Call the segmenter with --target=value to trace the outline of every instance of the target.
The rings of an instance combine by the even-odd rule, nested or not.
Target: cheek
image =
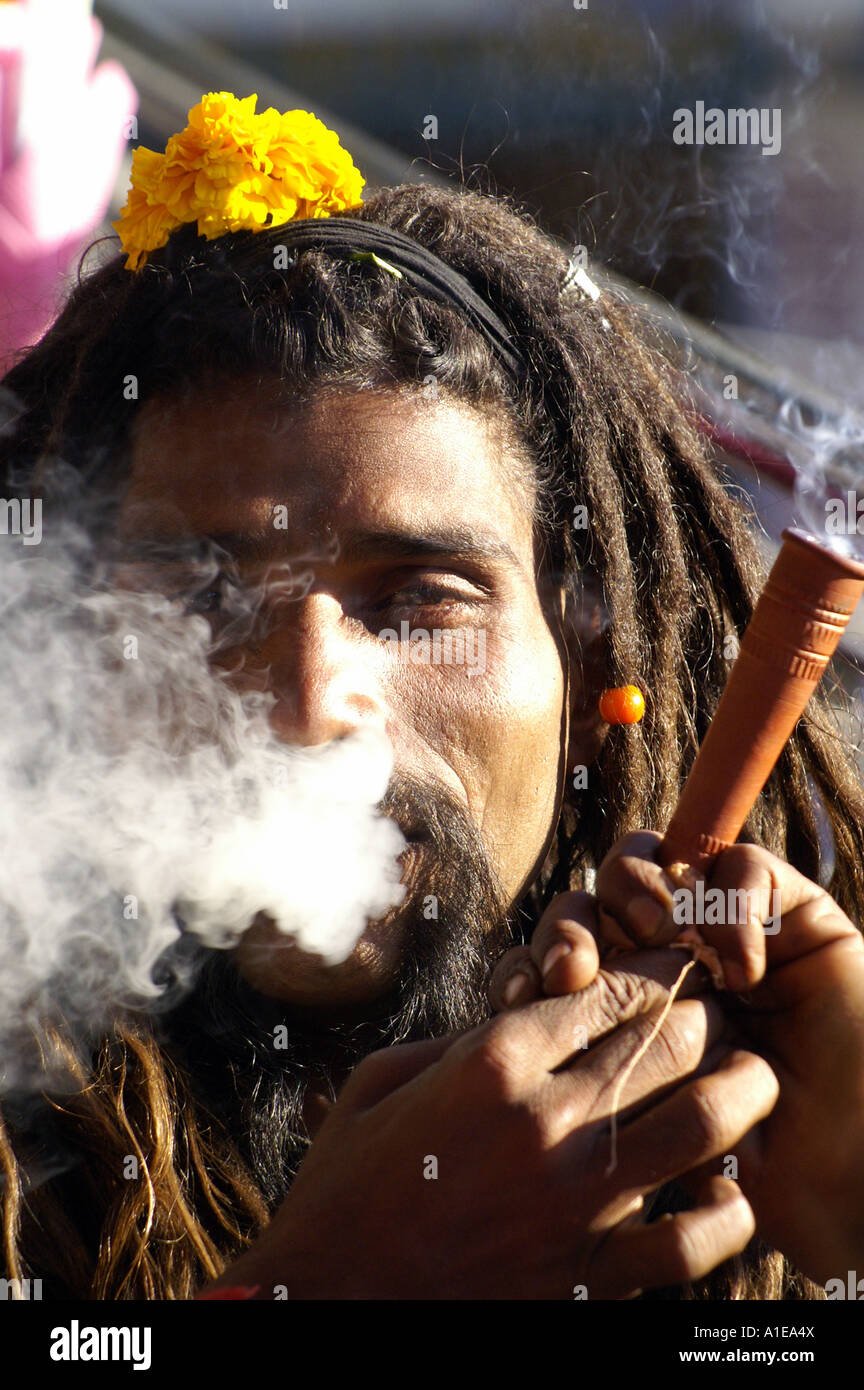
[[[487,632],[483,666],[416,663],[404,655],[392,673],[392,705],[415,750],[407,755],[408,765],[418,761],[461,795],[478,827],[505,886],[515,890],[530,870],[542,848],[554,816],[560,767],[564,686],[560,655],[543,620],[529,637]]]

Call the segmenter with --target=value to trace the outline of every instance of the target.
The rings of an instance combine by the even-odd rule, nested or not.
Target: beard
[[[396,773],[380,806],[404,831],[422,829],[422,852],[411,856],[406,871],[406,898],[393,916],[405,939],[396,977],[387,993],[364,1008],[363,1015],[338,1019],[263,996],[243,980],[229,952],[208,952],[201,963],[191,994],[161,1022],[160,1045],[185,1072],[194,1095],[212,1115],[221,1117],[229,1136],[253,1174],[264,1197],[273,1207],[283,1200],[311,1140],[304,1122],[304,1102],[310,1087],[334,1100],[340,1083],[368,1053],[401,1043],[438,1037],[476,1027],[491,1015],[487,992],[492,967],[506,949],[524,936],[513,922],[477,830],[463,807],[438,783],[433,788],[409,776]]]

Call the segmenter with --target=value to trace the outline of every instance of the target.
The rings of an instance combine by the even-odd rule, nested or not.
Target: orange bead
[[[623,687],[608,689],[602,693],[599,703],[599,711],[602,719],[610,724],[632,724],[641,721],[645,710],[645,702],[641,691],[634,684]]]

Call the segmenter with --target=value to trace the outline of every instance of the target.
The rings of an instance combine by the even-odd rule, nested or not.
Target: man
[[[769,847],[736,846],[717,860],[719,886],[782,892],[781,932],[766,938],[760,921],[706,933],[747,1005],[691,969],[644,1058],[615,1098],[616,1081],[658,1023],[686,958],[661,946],[676,934],[652,834],[625,832],[665,824],[725,677],[722,634],[747,622],[757,577],[744,523],[714,478],[668,380],[619,306],[562,297],[560,253],[533,226],[493,199],[407,187],[378,193],[356,219],[407,230],[479,283],[533,349],[532,372],[520,387],[454,309],[409,292],[393,276],[311,248],[274,273],[278,229],[195,246],[180,233],[137,279],[114,262],[82,285],[50,335],[6,379],[23,404],[8,456],[34,468],[50,449],[80,467],[100,507],[93,534],[139,578],[151,547],[202,541],[223,558],[221,581],[189,602],[213,621],[215,662],[232,681],[272,693],[272,727],[288,742],[313,746],[367,727],[390,738],[397,768],[383,805],[406,833],[406,902],[369,928],[347,962],[331,968],[280,939],[260,916],[233,955],[209,958],[189,999],[162,1022],[125,1016],[88,1061],[96,1080],[64,1105],[49,1141],[87,1158],[26,1196],[7,1181],[7,1264],[92,1297],[188,1297],[217,1275],[215,1289],[245,1285],[264,1298],[622,1298],[714,1276],[726,1296],[793,1297],[852,1267],[864,1255],[864,947],[851,919],[862,889],[861,791],[824,734],[804,720],[748,829]],[[413,661],[382,636],[402,623],[427,630],[484,632],[484,666]],[[608,729],[596,709],[601,690],[637,676],[649,695],[643,726]],[[257,626],[239,636],[219,619],[232,585],[256,585],[265,597]],[[814,882],[821,866],[808,773],[822,797],[835,841],[834,900]],[[313,575],[302,596],[280,601],[279,576],[298,554]],[[2,1143],[7,1173],[26,1172],[25,1124]],[[609,937],[640,948],[599,966]],[[142,1181],[123,1181],[121,1155],[140,1155]],[[520,937],[493,981],[494,1019],[486,995],[490,967]],[[141,389],[127,410],[121,384],[132,375]],[[291,1047],[273,1046],[280,1021]]]

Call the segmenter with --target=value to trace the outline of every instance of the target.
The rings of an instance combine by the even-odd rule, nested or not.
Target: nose
[[[285,741],[306,746],[319,745],[361,730],[386,731],[387,708],[380,685],[379,666],[380,656],[366,628],[346,620],[339,601],[332,595],[317,591],[300,600],[280,607],[278,620],[260,649],[260,657],[269,668],[270,687],[276,699],[270,717],[274,732]]]

